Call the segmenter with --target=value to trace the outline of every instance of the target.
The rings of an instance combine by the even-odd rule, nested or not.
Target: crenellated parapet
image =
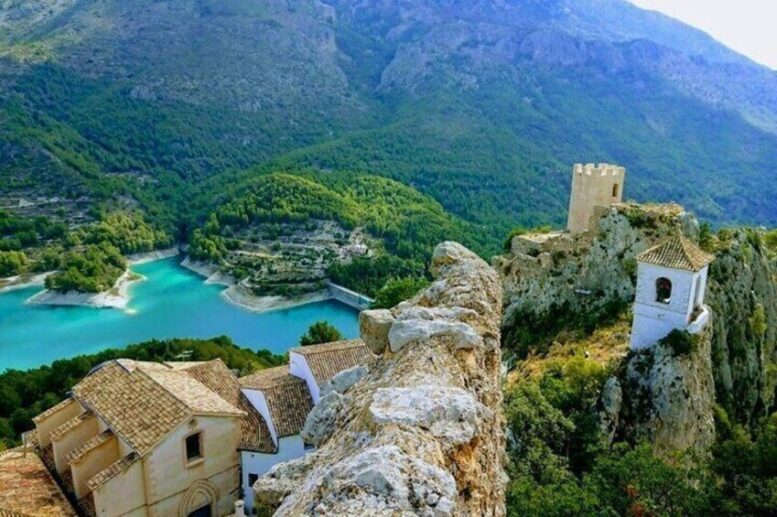
[[[618,177],[625,178],[626,168],[619,166],[605,163],[595,164],[591,163],[587,164],[578,163],[573,166],[573,172],[575,175],[579,175],[599,177]]]
[[[595,207],[616,204],[622,202],[623,189],[626,173],[626,168],[620,166],[603,163],[597,165],[592,164],[577,164],[573,165],[572,183],[567,228],[570,233],[577,234],[587,231],[589,227],[589,222],[594,213]]]

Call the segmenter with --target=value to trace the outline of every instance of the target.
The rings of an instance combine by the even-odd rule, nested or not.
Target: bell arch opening
[[[671,304],[672,288],[672,282],[667,278],[662,277],[656,280],[656,301],[660,303],[667,304]]]

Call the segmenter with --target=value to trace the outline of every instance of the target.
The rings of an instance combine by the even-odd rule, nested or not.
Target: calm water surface
[[[131,290],[132,300],[127,311],[78,307],[56,307],[25,305],[24,301],[41,289],[31,288],[0,294],[0,372],[8,368],[26,369],[50,363],[54,360],[150,340],[178,337],[207,338],[226,334],[238,345],[255,349],[265,348],[280,354],[295,344],[312,322],[325,320],[336,326],[348,339],[358,335],[358,315],[356,311],[338,302],[328,301],[289,309],[257,314],[232,306],[219,296],[224,287],[205,284],[202,278],[180,266],[175,258],[133,266],[133,270],[147,277],[146,281],[134,285]]]

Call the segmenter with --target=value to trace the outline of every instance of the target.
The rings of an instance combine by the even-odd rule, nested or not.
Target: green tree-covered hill
[[[447,212],[488,229],[494,251],[508,227],[562,223],[573,161],[616,161],[630,168],[625,195],[638,200],[679,201],[713,223],[777,223],[777,179],[769,172],[777,154],[777,74],[747,60],[693,29],[620,0],[489,2],[408,1],[212,0],[43,2],[10,1],[0,7],[0,196],[11,205],[21,198],[56,195],[104,206],[129,201],[138,204],[158,227],[184,238],[260,167],[264,170],[356,171],[395,179],[433,197]]]
[[[346,232],[362,229],[375,242],[369,256],[359,257],[351,261],[332,260],[327,275],[339,283],[372,296],[391,278],[416,278],[425,276],[425,266],[436,243],[447,240],[463,241],[485,255],[490,249],[491,236],[485,226],[479,227],[449,214],[436,201],[399,182],[375,176],[355,173],[331,173],[309,172],[299,174],[279,173],[264,174],[258,171],[259,176],[228,196],[230,200],[213,211],[202,228],[194,230],[188,253],[196,259],[218,262],[232,262],[229,252],[246,246],[245,229],[250,228],[261,233],[279,233],[281,227],[305,227],[316,221],[333,221]]]

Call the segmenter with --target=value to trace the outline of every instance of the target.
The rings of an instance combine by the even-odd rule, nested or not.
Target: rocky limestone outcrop
[[[661,456],[670,456],[675,452],[693,450],[702,453],[708,451],[715,441],[715,427],[713,415],[715,400],[715,389],[712,370],[711,349],[712,326],[708,324],[701,333],[692,337],[693,346],[689,353],[679,353],[666,343],[660,342],[655,346],[631,354],[621,369],[619,376],[608,379],[601,401],[600,421],[603,429],[610,433],[610,440],[615,436],[634,442],[648,441],[652,444],[654,452]],[[614,393],[613,385],[618,385],[620,393]]]
[[[487,264],[462,246],[448,241],[436,247],[432,261],[432,272],[437,279],[429,288],[391,310],[363,311],[360,320],[363,340],[380,356],[365,372],[349,372],[340,379],[312,411],[305,426],[304,436],[320,446],[316,451],[299,459],[278,465],[255,483],[254,489],[258,503],[276,508],[276,515],[335,515],[339,516],[422,515],[499,516],[505,514],[504,493],[506,478],[503,468],[505,442],[500,379],[501,351],[499,346],[502,299],[498,276]]]
[[[621,204],[608,207],[597,207],[590,223],[590,231],[575,236],[567,233],[525,235],[513,237],[510,252],[494,259],[494,266],[502,278],[504,287],[503,348],[525,352],[526,344],[537,339],[539,332],[551,334],[565,326],[597,326],[632,302],[635,294],[636,255],[678,231],[693,239],[698,238],[699,226],[695,218],[678,205],[654,205]]]
[[[712,317],[691,356],[675,357],[662,345],[644,354],[628,355],[618,376],[604,385],[599,410],[603,433],[610,438],[650,439],[659,453],[691,448],[704,449],[714,441],[713,405],[722,406],[734,421],[750,426],[774,409],[777,380],[777,267],[765,245],[763,230],[725,231],[709,239],[717,257],[710,267],[705,303],[711,308]],[[597,208],[590,222],[589,231],[576,237],[565,233],[514,236],[509,254],[493,259],[504,285],[503,351],[519,355],[540,351],[563,329],[591,330],[629,309],[635,294],[636,255],[679,231],[696,241],[700,232],[697,220],[678,205],[622,204]]]

